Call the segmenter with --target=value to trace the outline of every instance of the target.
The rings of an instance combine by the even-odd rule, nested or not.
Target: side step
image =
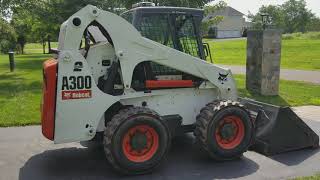
[[[180,115],[176,114],[174,115],[169,115],[161,116],[162,120],[166,123],[169,129],[171,136],[172,137],[176,136],[177,130],[178,132],[180,128],[182,123],[182,117]]]
[[[175,114],[173,115],[169,115],[161,116],[161,117],[165,123],[166,123],[170,131],[172,137],[180,136],[186,133],[193,132],[195,128],[195,124],[186,125],[182,125],[182,119],[183,119],[179,114]]]
[[[240,102],[256,117],[254,122],[256,131],[255,139],[250,149],[257,152],[268,156],[290,151],[292,151],[307,148],[315,148],[319,147],[319,136],[302,120],[293,112],[291,108],[287,107],[281,107],[275,106],[268,104],[259,102],[249,99],[240,99]]]

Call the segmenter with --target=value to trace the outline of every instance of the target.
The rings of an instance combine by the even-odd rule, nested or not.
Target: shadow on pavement
[[[283,164],[285,164],[289,166],[297,165],[301,163],[319,152],[320,150],[320,149],[304,149],[302,150],[296,151],[284,153],[285,154],[274,155],[276,156],[270,157],[270,158]]]
[[[87,148],[65,148],[53,150],[48,150],[40,154],[35,155],[28,160],[20,170],[19,177],[20,180],[55,179],[137,179],[193,179],[210,179],[221,178],[228,179],[241,177],[249,175],[257,171],[259,168],[258,164],[244,157],[238,160],[226,162],[215,162],[209,159],[206,154],[199,147],[194,141],[193,137],[189,135],[185,135],[185,136],[174,139],[172,145],[168,158],[162,165],[151,174],[139,176],[122,176],[114,172],[105,158],[102,146],[92,145],[87,145]]]

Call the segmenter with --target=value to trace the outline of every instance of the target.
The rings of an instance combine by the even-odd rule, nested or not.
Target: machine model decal
[[[219,78],[218,79],[223,85],[224,83],[224,82],[228,80],[227,77],[229,74],[230,73],[224,74],[219,73]]]
[[[63,76],[62,79],[62,90],[72,90],[91,89],[92,83],[91,76],[72,76],[66,77],[68,76]]]
[[[91,76],[63,76],[62,79],[62,100],[77,99],[82,99],[91,98],[92,96],[92,90],[91,92],[92,83]]]
[[[74,70],[75,72],[79,72],[82,71],[83,65],[83,63],[78,61],[79,62],[75,62],[74,66]]]

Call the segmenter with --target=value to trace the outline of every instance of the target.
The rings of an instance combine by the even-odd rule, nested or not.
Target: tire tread
[[[113,136],[121,124],[129,118],[135,115],[140,114],[138,115],[145,114],[150,115],[155,117],[159,119],[161,119],[161,117],[154,111],[150,109],[142,107],[127,107],[129,108],[122,109],[115,115],[112,118],[107,124],[104,133],[104,140],[103,145],[106,156],[107,159],[114,169],[122,173],[127,174],[138,174],[130,171],[125,170],[119,166],[116,162],[114,157],[112,153],[112,140]],[[146,173],[144,172],[142,173],[137,173],[140,174]]]
[[[218,101],[220,100],[216,100],[210,103],[209,103],[204,107],[200,110],[200,114],[196,117],[196,127],[194,131],[194,135],[195,135],[197,141],[199,142],[203,149],[205,149],[212,158],[219,161],[226,160],[226,159],[219,156],[209,151],[208,144],[208,132],[210,127],[208,126],[210,122],[214,117],[217,112],[227,107],[232,106],[236,106],[242,108],[246,111],[244,108],[244,106],[237,101],[226,100]]]

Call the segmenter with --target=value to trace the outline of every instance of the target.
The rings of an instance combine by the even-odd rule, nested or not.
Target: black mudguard
[[[240,99],[240,102],[254,115],[255,119],[254,123],[256,132],[255,133],[255,138],[250,148],[252,150],[262,154],[268,156],[290,151],[298,150],[306,148],[315,148],[319,147],[319,137],[298,115],[293,112],[291,108],[287,107],[282,107],[274,106],[269,104],[263,103],[248,99]]]

